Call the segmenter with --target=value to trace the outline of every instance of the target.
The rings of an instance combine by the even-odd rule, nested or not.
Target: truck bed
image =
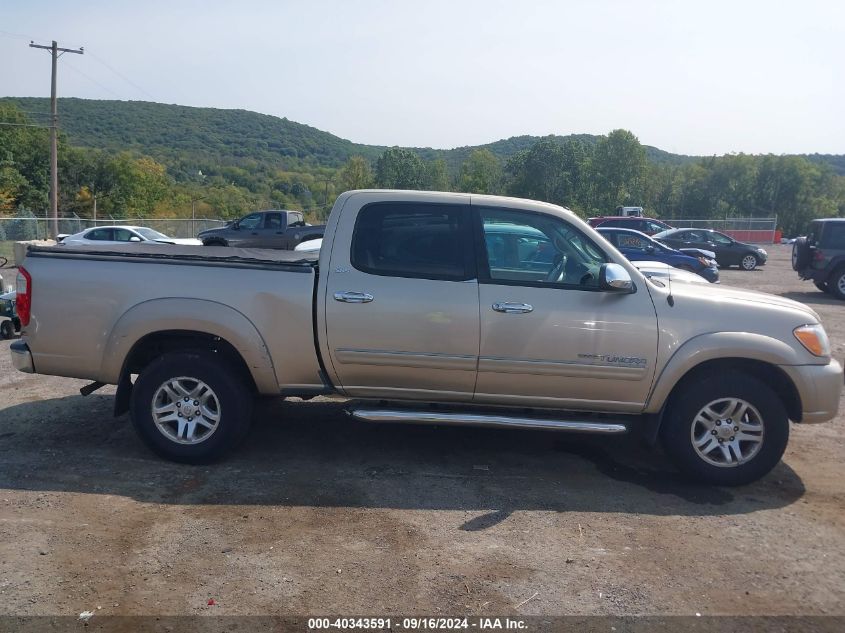
[[[313,306],[317,268],[317,254],[282,251],[220,247],[133,244],[96,247],[30,247],[24,266],[33,276],[33,320],[26,332],[36,372],[117,383],[126,356],[149,332],[199,332],[225,340],[239,352],[253,372],[259,392],[266,394],[306,391],[323,388],[313,336]]]

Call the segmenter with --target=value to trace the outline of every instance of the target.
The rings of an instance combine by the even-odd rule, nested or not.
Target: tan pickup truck
[[[593,229],[564,208],[525,200],[463,194],[380,190],[346,192],[334,204],[320,254],[209,247],[31,248],[18,278],[17,306],[24,334],[11,348],[14,364],[21,371],[90,379],[84,394],[106,384],[118,384],[115,413],[129,412],[139,435],[160,455],[187,463],[212,461],[237,445],[248,431],[254,394],[308,397],[332,393],[349,398],[349,414],[365,421],[471,425],[613,434],[636,430],[662,445],[680,469],[700,481],[729,485],[754,481],[778,464],[787,443],[790,423],[820,423],[836,417],[843,377],[816,313],[800,303],[767,294],[645,277]]]

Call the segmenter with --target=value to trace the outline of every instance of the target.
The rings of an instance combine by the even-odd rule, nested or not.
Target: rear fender
[[[218,337],[229,343],[240,355],[250,372],[259,392],[266,394],[278,393],[279,385],[269,351],[262,337],[252,322],[240,312],[223,304],[206,300],[173,298],[149,300],[136,305],[126,312],[116,323],[106,342],[99,379],[103,382],[115,384],[120,381],[124,363],[135,344],[147,335],[167,331],[197,332]]]

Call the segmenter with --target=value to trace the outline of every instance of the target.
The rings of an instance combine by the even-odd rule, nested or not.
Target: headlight
[[[799,342],[811,353],[816,356],[823,357],[830,357],[830,347],[829,340],[824,329],[821,324],[809,324],[797,327],[793,331],[794,335]]]
[[[757,252],[765,256],[767,253],[763,248],[759,248],[758,247]]]

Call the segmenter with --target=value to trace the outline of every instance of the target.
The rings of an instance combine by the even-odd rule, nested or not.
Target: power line
[[[77,68],[69,63],[65,62],[66,66],[99,87],[103,90],[111,94],[119,99],[123,100],[126,98],[122,95],[117,93],[104,85],[92,77]]]
[[[143,88],[103,60],[94,54],[88,51],[92,58],[130,85],[155,102],[156,98]]]
[[[23,127],[30,127],[46,129],[51,129],[55,126],[47,125],[28,124],[22,123],[16,123],[0,122],[0,125],[4,126]]]
[[[41,116],[50,116],[50,112],[44,111],[32,111],[16,109],[17,112]]]
[[[3,36],[11,38],[16,39],[32,40],[33,38],[29,36],[23,34],[15,33],[3,30],[0,30],[0,36]]]

